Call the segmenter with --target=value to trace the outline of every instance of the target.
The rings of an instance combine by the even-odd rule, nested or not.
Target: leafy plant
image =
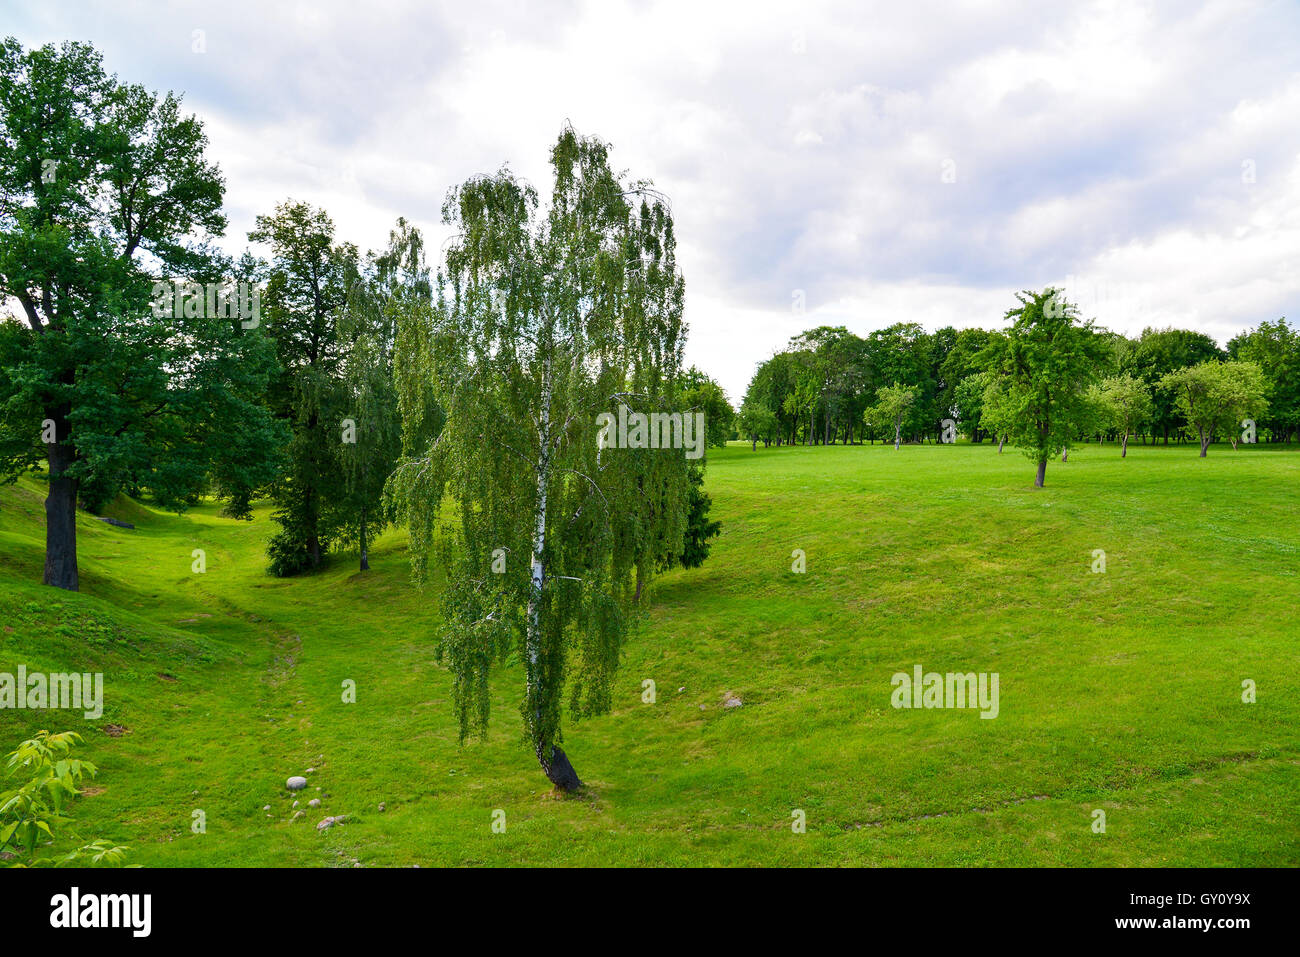
[[[53,843],[56,828],[69,823],[72,819],[63,812],[67,802],[81,793],[79,786],[84,778],[96,776],[97,768],[90,762],[70,757],[71,751],[83,738],[71,731],[54,734],[42,730],[7,756],[8,776],[26,780],[16,788],[0,793],[0,852],[6,852],[17,859],[12,867],[65,866],[123,866],[128,848],[100,839],[57,857],[36,856],[40,842]]]

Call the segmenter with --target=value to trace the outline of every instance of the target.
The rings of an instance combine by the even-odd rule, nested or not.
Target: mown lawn
[[[519,666],[498,673],[490,737],[459,746],[448,699],[449,677],[433,658],[439,595],[410,586],[402,532],[384,535],[362,575],[353,555],[337,555],[323,574],[288,582],[267,577],[262,551],[271,526],[265,506],[251,524],[226,520],[208,505],[179,517],[122,501],[114,514],[137,524],[132,532],[80,517],[81,594],[42,588],[43,488],[35,477],[0,492],[0,671],[104,671],[105,716],[87,723],[78,712],[0,711],[0,749],[37,728],[82,730],[101,777],[75,807],[77,834],[129,843],[132,862],[153,866],[367,865],[1297,865],[1300,861],[1300,641],[1297,631],[1300,451],[1216,446],[1203,461],[1193,448],[1086,446],[1048,467],[1047,489],[1032,489],[1032,467],[1019,453],[983,446],[730,449],[711,452],[707,484],[724,530],[704,568],[665,575],[649,594],[649,620],[629,644],[612,715],[569,726],[565,746],[589,789],[577,798],[555,798],[521,740]],[[984,721],[976,710],[891,709],[891,676],[919,664],[926,670],[999,673],[1000,716]],[[294,822],[285,778],[311,768],[305,800],[321,796],[324,805]],[[319,834],[313,825],[325,815],[348,814],[348,823]],[[192,549],[206,550],[207,573],[191,572]],[[641,703],[643,679],[657,683],[657,703]],[[1257,703],[1241,702],[1243,679],[1257,683]],[[806,552],[807,573],[791,572],[793,549]],[[206,813],[206,834],[190,832],[194,810]],[[1106,573],[1092,573],[1094,549],[1106,551]],[[806,813],[807,833],[791,831],[793,810]],[[1106,833],[1093,833],[1093,810],[1106,811]],[[356,682],[356,704],[341,700],[346,679]],[[505,833],[492,830],[494,810],[505,811]],[[724,709],[728,692],[745,704]]]

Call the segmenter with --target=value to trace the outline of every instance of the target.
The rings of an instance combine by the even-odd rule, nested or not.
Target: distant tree
[[[287,474],[274,486],[274,520],[282,527],[268,545],[271,572],[285,576],[316,568],[348,517],[344,502],[347,496],[339,451],[347,435],[345,391],[342,381],[343,361],[348,349],[337,327],[351,287],[359,278],[357,249],[350,244],[334,245],[334,224],[325,212],[301,202],[286,201],[271,214],[258,216],[250,240],[270,244],[272,255],[264,303],[282,372],[271,393],[272,409],[292,430]]]
[[[750,439],[752,450],[756,450],[757,442],[762,439],[767,445],[776,434],[779,427],[776,415],[761,399],[747,398],[738,415],[738,422],[741,434]]]
[[[1268,417],[1261,419],[1260,425],[1268,429],[1274,440],[1290,441],[1290,437],[1300,428],[1300,335],[1283,318],[1273,322],[1263,321],[1254,329],[1234,337],[1228,344],[1229,355],[1235,359],[1252,362],[1259,366],[1267,382]]]
[[[981,424],[998,439],[998,454],[1002,453],[1005,444],[1015,425],[1019,410],[1012,404],[1005,377],[989,373],[981,400]]]
[[[1206,362],[1171,373],[1162,378],[1160,384],[1172,397],[1176,407],[1186,421],[1185,429],[1188,435],[1198,438],[1200,443],[1200,457],[1206,457],[1208,448],[1218,435],[1229,434],[1234,447],[1243,417],[1260,417],[1267,411],[1266,384],[1263,374],[1253,362]]]
[[[341,337],[351,345],[343,363],[344,406],[353,427],[339,448],[345,483],[344,519],[340,522],[339,541],[358,543],[361,570],[368,570],[368,544],[388,523],[382,503],[384,487],[402,450],[402,423],[393,371],[393,348],[398,317],[406,312],[426,316],[431,303],[432,289],[423,254],[423,240],[420,231],[401,218],[390,234],[389,246],[381,255],[370,255],[366,274],[351,283],[346,307],[339,321]]]
[[[712,447],[725,447],[734,425],[735,414],[722,387],[697,368],[692,367],[685,373],[683,393],[683,409],[704,412],[707,433],[707,446]]]
[[[1095,333],[1091,320],[1081,321],[1074,305],[1065,301],[1057,289],[1050,287],[1039,293],[1027,291],[1016,294],[1020,304],[1005,315],[1011,322],[998,370],[1005,399],[998,402],[996,416],[1006,427],[1009,440],[1037,464],[1035,487],[1043,487],[1048,457],[1070,447],[1073,437],[1086,427],[1092,412],[1086,393],[1105,354],[1105,342]]]
[[[763,407],[770,411],[775,421],[772,441],[779,446],[787,441],[794,442],[794,417],[788,412],[786,399],[793,388],[793,363],[791,353],[778,352],[758,366],[747,388],[742,405],[748,404],[752,407]]]
[[[417,577],[427,568],[435,527],[443,532],[445,630],[439,647],[453,677],[453,698],[463,737],[488,725],[490,666],[517,655],[527,680],[521,708],[528,740],[549,780],[560,790],[581,784],[560,744],[564,697],[574,718],[609,710],[613,678],[635,606],[634,587],[640,573],[650,574],[665,554],[682,554],[688,509],[689,465],[682,448],[600,447],[600,414],[668,412],[681,399],[684,285],[676,266],[673,223],[668,204],[644,183],[625,184],[609,167],[607,145],[565,129],[550,153],[555,181],[549,208],[539,216],[537,194],[506,170],[468,180],[450,193],[442,209],[456,235],[446,248],[438,297],[428,318],[402,317],[398,349],[416,348],[420,355],[396,357],[403,414],[425,407],[422,393],[431,378],[446,421],[437,435],[404,456],[389,483],[393,502],[412,529],[411,552]],[[420,420],[409,431],[428,434]],[[457,507],[442,510],[444,496]]]
[[[807,425],[803,440],[805,445],[816,444],[815,416],[823,388],[825,375],[823,367],[824,361],[813,348],[808,347],[788,352],[791,389],[785,394],[782,409],[791,416],[796,428],[806,417]]]
[[[712,500],[703,487],[703,468],[693,464],[689,471],[690,486],[688,492],[687,522],[682,549],[678,562],[684,568],[699,568],[709,555],[711,547],[710,540],[720,534],[721,522],[709,518]]]
[[[916,401],[916,390],[896,384],[878,390],[875,405],[866,412],[867,420],[877,425],[884,423],[891,427],[894,433],[894,449],[899,450],[902,425]]]
[[[976,372],[963,378],[953,391],[953,409],[959,423],[975,443],[982,441],[984,431],[988,428],[982,421],[985,391],[992,376],[987,372]]]
[[[224,488],[255,486],[270,479],[281,436],[262,400],[275,361],[263,333],[216,308],[215,282],[227,279],[230,266],[209,244],[224,231],[222,176],[205,155],[208,142],[200,121],[181,112],[180,99],[119,82],[104,72],[99,54],[89,45],[70,43],[27,50],[11,37],[0,43],[0,297],[16,304],[20,318],[0,320],[0,477],[10,480],[44,460],[48,479],[44,584],[78,590],[76,510],[83,485],[97,507],[125,488],[153,495],[158,503],[181,510],[196,499],[215,474]],[[182,282],[188,295],[177,298],[173,282]]]
[[[1119,371],[1142,379],[1152,391],[1154,407],[1151,423],[1153,439],[1157,433],[1164,436],[1164,444],[1168,444],[1170,435],[1182,433],[1187,422],[1179,414],[1170,392],[1155,387],[1162,378],[1172,372],[1204,362],[1218,360],[1224,357],[1214,340],[1204,333],[1168,328],[1159,330],[1148,328],[1143,331],[1135,347],[1127,352],[1125,363]]]
[[[981,440],[978,411],[985,382],[963,385],[968,379],[987,370],[982,357],[994,333],[978,328],[967,328],[955,332],[951,345],[944,354],[937,373],[941,384],[939,395],[939,418],[954,414],[976,443]]]
[[[875,382],[883,386],[899,385],[912,389],[913,397],[898,431],[910,436],[932,427],[940,418],[937,400],[937,387],[933,373],[934,339],[917,323],[905,321],[873,332],[867,338],[867,350]],[[879,390],[872,401],[879,407]]]
[[[1121,434],[1121,458],[1126,457],[1128,436],[1150,420],[1154,407],[1150,392],[1142,381],[1132,376],[1111,376],[1095,386],[1092,397],[1100,412],[1105,427],[1114,429]]]

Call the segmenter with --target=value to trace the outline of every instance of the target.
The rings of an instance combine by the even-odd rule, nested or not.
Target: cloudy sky
[[[687,289],[688,355],[739,399],[755,365],[807,326],[840,323],[861,334],[903,319],[940,325],[998,327],[1016,289],[1057,284],[1103,325],[1134,335],[1147,325],[1199,328],[1221,341],[1263,319],[1300,314],[1300,4],[1285,2],[1102,2],[712,3],[338,3],[18,3],[0,2],[0,30],[30,45],[66,39],[93,41],[120,78],[179,93],[208,126],[213,157],[227,176],[228,250],[242,250],[255,216],[288,196],[325,207],[342,237],[364,249],[380,247],[396,217],[405,215],[441,244],[440,204],[451,184],[506,163],[546,192],[546,151],[566,121],[613,144],[615,165],[653,181],[672,198]]]

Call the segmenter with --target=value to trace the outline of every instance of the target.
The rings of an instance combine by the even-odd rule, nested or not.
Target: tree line
[[[1002,329],[944,327],[930,333],[914,322],[898,323],[861,337],[842,327],[816,327],[792,338],[787,347],[760,364],[750,381],[736,418],[737,432],[752,446],[943,441],[945,427],[978,443],[986,440],[1032,447],[1036,462],[1045,447],[1060,453],[1079,440],[1117,441],[1124,456],[1131,437],[1145,443],[1198,442],[1202,456],[1214,441],[1236,441],[1245,430],[1249,440],[1289,443],[1300,429],[1300,339],[1285,319],[1263,322],[1221,347],[1209,336],[1192,330],[1147,328],[1134,339],[1085,321],[1061,288],[1019,293]]]

